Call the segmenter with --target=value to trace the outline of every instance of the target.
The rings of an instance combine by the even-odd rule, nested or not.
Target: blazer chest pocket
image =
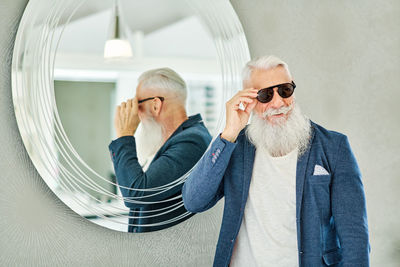
[[[325,175],[313,175],[309,176],[309,177],[308,181],[313,184],[329,184],[331,181],[331,174],[327,174]]]
[[[305,189],[308,191],[309,197],[306,197],[305,200],[307,202],[312,206],[317,209],[314,212],[318,210],[318,215],[321,216],[321,225],[329,218],[330,210],[330,196],[331,174],[325,175],[316,175],[308,176],[307,188]]]

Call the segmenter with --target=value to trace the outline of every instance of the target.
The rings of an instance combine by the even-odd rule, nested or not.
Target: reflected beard
[[[284,107],[280,109],[269,110],[263,114],[263,118],[260,118],[254,111],[251,122],[246,130],[246,134],[253,145],[257,148],[261,148],[266,150],[274,157],[284,156],[297,148],[298,150],[298,157],[300,157],[307,149],[311,133],[311,129],[310,120],[304,116],[296,103],[294,103],[289,107]],[[267,116],[274,114],[278,114],[281,113],[287,113],[288,115],[287,119],[283,117],[275,119],[273,124],[267,120]]]
[[[160,124],[155,121],[153,117],[148,117],[141,121],[135,134],[137,155],[139,163],[142,167],[150,160],[150,162],[163,144],[162,132],[162,128]]]

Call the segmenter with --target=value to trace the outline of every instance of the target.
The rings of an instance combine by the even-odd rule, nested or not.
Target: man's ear
[[[152,100],[151,110],[151,114],[152,112],[153,117],[158,117],[160,113],[162,105],[162,101],[157,97]]]

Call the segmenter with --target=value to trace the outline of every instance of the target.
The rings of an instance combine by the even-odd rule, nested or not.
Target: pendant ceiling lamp
[[[130,43],[125,37],[122,28],[120,16],[117,2],[116,0],[114,7],[114,12],[111,20],[110,27],[111,31],[110,38],[106,41],[104,49],[104,59],[108,59],[129,58],[132,57],[132,51]]]

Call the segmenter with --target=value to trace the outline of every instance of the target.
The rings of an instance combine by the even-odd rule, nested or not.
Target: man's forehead
[[[279,66],[274,68],[268,69],[257,69],[253,70],[253,71],[250,78],[251,86],[254,88],[264,88],[279,84],[291,82],[292,80],[289,74],[286,69],[282,66]]]
[[[141,84],[142,83],[139,83],[136,88],[136,95],[138,95],[142,93]]]
[[[136,89],[136,95],[139,97],[148,97],[153,95],[158,90],[152,89],[154,88],[144,87],[143,88],[142,83],[139,83]]]

